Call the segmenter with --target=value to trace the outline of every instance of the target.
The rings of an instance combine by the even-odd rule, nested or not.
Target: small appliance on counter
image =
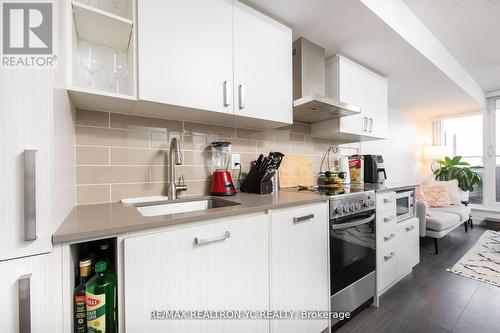
[[[278,169],[285,154],[278,152],[270,152],[266,158],[262,153],[255,162],[253,162],[250,170],[241,187],[242,192],[261,194],[268,194],[273,192],[273,184],[272,180]]]
[[[364,182],[369,183],[384,183],[387,178],[383,159],[381,155],[362,155],[364,160]]]
[[[215,170],[212,175],[212,179],[210,191],[210,194],[214,195],[223,196],[228,196],[236,194],[236,190],[233,183],[230,170],[231,152],[231,142],[223,141],[215,142],[211,143],[212,149],[212,159]]]

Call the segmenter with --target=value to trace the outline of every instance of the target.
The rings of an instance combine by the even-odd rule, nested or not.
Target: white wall
[[[418,123],[412,119],[405,113],[397,109],[389,108],[388,122],[389,130],[389,138],[385,140],[362,142],[360,150],[361,154],[374,154],[383,156],[385,166],[388,179],[387,182],[402,183],[415,182],[419,182],[419,164],[418,127]]]

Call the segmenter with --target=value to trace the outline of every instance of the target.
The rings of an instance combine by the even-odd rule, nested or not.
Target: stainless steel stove
[[[372,304],[375,294],[376,237],[375,222],[375,192],[360,190],[353,192],[330,195],[330,257],[331,311],[349,311],[353,316],[360,310]],[[342,325],[345,321],[340,322],[332,321],[332,328],[335,329]]]

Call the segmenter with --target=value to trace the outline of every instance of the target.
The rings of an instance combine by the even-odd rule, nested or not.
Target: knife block
[[[253,164],[247,176],[241,186],[241,191],[247,193],[266,194],[270,194],[272,191],[272,179],[262,179],[258,169]],[[265,177],[268,178],[270,177]]]

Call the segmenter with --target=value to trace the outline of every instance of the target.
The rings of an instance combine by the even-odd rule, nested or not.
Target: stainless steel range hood
[[[293,107],[294,121],[308,123],[315,123],[340,117],[358,114],[360,113],[360,108],[356,106],[347,104],[325,96],[325,50],[321,47],[302,37],[293,42]]]

